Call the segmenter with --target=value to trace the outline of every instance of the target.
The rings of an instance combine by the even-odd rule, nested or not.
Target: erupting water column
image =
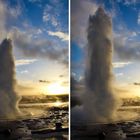
[[[19,114],[20,111],[19,110],[17,105],[19,100],[19,98],[16,93],[15,90],[16,83],[15,74],[15,68],[14,61],[12,53],[12,44],[10,39],[4,39],[0,46],[0,118],[8,119],[12,119],[16,118]]]
[[[95,14],[95,15],[89,17],[88,36],[88,47],[87,62],[85,76],[86,92],[84,98],[84,104],[83,106],[86,113],[88,117],[88,120],[94,122],[105,122],[110,121],[114,119],[114,114],[116,110],[117,102],[115,95],[114,97],[114,92],[112,86],[112,80],[113,76],[112,71],[112,49],[113,51],[112,44],[112,26],[111,19],[107,16],[102,7],[99,7]]]

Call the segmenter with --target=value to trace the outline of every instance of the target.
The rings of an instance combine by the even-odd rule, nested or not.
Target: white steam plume
[[[19,98],[15,90],[16,83],[15,74],[15,68],[14,61],[12,53],[12,45],[11,40],[7,39],[4,39],[0,46],[0,118],[9,119],[13,119],[17,117],[20,113],[20,112],[17,105],[18,105]]]
[[[112,81],[113,77],[112,70],[112,53],[113,49],[112,42],[112,25],[111,20],[105,13],[102,7],[99,7],[95,14],[95,15],[89,17],[88,36],[88,47],[87,62],[85,76],[86,92],[84,95],[83,108],[88,117],[88,120],[95,122],[105,122],[113,120],[115,116],[115,112],[118,106],[117,98],[114,94],[113,86]]]

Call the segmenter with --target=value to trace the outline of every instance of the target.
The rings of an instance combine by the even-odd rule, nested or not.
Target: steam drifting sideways
[[[4,39],[0,46],[0,118],[9,119],[13,119],[19,116],[20,112],[17,105],[18,105],[19,98],[15,90],[16,84],[15,74],[15,70],[14,59],[12,53],[12,43],[10,39]]]
[[[86,86],[83,103],[83,107],[85,114],[87,114],[88,120],[87,118],[88,121],[97,122],[105,122],[112,121],[115,117],[115,113],[117,109],[118,105],[118,101],[114,93],[112,81],[113,80],[112,67],[112,53],[113,49],[112,42],[112,25],[110,17],[107,16],[102,7],[99,7],[95,14],[95,15],[89,17],[88,35],[87,40],[88,38],[88,46],[87,48],[88,50],[86,67],[85,76],[85,86]]]

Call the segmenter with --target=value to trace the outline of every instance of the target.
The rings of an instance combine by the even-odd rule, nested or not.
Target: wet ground
[[[25,104],[20,105],[20,108],[22,112],[27,112],[25,113],[29,114],[16,120],[0,120],[0,140],[67,140],[68,138],[68,103],[61,103],[57,104],[40,104],[36,105],[32,104],[24,105]]]
[[[90,123],[86,125],[85,126],[84,122],[80,123],[72,123],[71,134],[72,134],[71,139],[74,140],[140,140],[140,109],[139,105],[138,107],[123,107],[117,111],[120,116],[120,118],[118,118],[123,120],[118,120],[114,122],[110,123]]]
[[[72,140],[127,140],[140,139],[140,121],[130,121],[128,122],[115,123],[107,124],[94,124],[89,126],[84,125],[79,127],[78,124],[76,127],[76,125],[72,127]]]

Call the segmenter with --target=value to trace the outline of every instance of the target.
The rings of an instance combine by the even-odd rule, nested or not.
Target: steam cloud
[[[95,15],[89,17],[88,36],[88,45],[87,64],[86,68],[85,77],[86,92],[84,95],[83,108],[86,114],[88,114],[88,120],[96,122],[105,122],[113,120],[117,106],[117,100],[114,94],[112,83],[113,76],[112,71],[112,50],[113,52],[112,43],[112,25],[111,20],[105,13],[103,9],[104,8],[99,7],[95,14]]]
[[[18,116],[20,111],[19,110],[17,105],[19,100],[19,98],[15,90],[16,83],[15,74],[15,68],[14,61],[12,53],[12,43],[10,39],[4,39],[0,46],[0,118],[11,119],[12,117],[12,119]]]

